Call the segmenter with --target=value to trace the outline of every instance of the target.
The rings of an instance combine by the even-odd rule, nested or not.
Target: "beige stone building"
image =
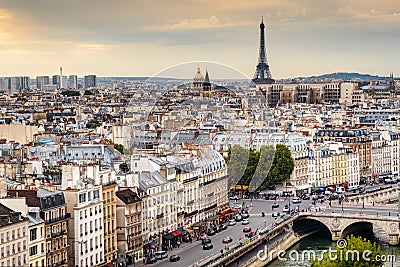
[[[28,224],[29,220],[25,217],[22,217],[20,212],[16,212],[4,205],[0,203],[0,266],[4,267],[9,266],[26,266],[28,263],[28,252],[27,248],[28,242],[28,237],[27,233],[28,229]]]
[[[29,207],[36,207],[40,208],[40,218],[44,220],[45,226],[44,232],[46,245],[45,246],[46,249],[44,254],[46,258],[46,267],[63,266],[67,266],[68,262],[67,251],[69,246],[67,238],[68,230],[68,219],[71,215],[67,212],[66,205],[67,207],[63,192],[57,191],[51,191],[41,188],[37,188],[37,190],[9,190],[8,194],[13,197],[19,196],[20,197],[26,197],[26,202]],[[41,245],[39,249],[41,254]]]
[[[104,255],[106,263],[111,263],[117,259],[117,253],[118,249],[117,242],[117,234],[116,229],[117,225],[116,218],[116,183],[111,183],[102,185],[103,189],[103,205],[104,211],[103,215],[104,227]]]
[[[122,257],[118,260],[121,261],[123,257],[128,259],[128,264],[133,264],[133,262],[137,262],[142,259],[142,251],[143,247],[142,236],[142,199],[134,192],[130,189],[124,189],[116,192],[117,200],[117,208],[116,212],[117,216],[117,225],[118,247],[118,252]]]

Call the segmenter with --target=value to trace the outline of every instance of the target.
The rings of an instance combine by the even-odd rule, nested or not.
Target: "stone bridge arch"
[[[367,229],[375,225],[383,229],[388,236],[390,245],[399,245],[400,223],[399,219],[391,217],[363,216],[355,214],[346,214],[348,215],[340,214],[304,214],[299,216],[298,220],[302,220],[303,222],[312,221],[316,221],[326,226],[329,230],[331,234],[331,239],[334,241],[344,238],[349,234],[355,231],[353,230]]]

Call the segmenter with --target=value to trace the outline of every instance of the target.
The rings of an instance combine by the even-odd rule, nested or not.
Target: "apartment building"
[[[116,182],[111,182],[102,185],[103,203],[103,207],[104,213],[103,211],[104,233],[104,259],[106,263],[116,263],[118,250],[117,243],[117,233],[116,229],[117,225],[116,204],[117,199],[116,198]]]
[[[67,210],[71,214],[68,224],[68,241],[70,245],[68,252],[70,266],[101,266],[104,262],[104,237],[103,208],[103,202],[102,187],[89,184],[73,189],[68,189],[64,191],[66,202],[68,203]]]
[[[26,266],[28,263],[28,252],[27,248],[28,244],[28,237],[27,233],[29,220],[25,217],[21,217],[21,212],[17,212],[0,203],[0,266],[4,267],[13,266]]]
[[[116,208],[117,222],[118,249],[118,253],[125,259],[129,265],[142,260],[143,256],[142,226],[142,200],[135,192],[130,189],[124,189],[116,192],[117,200]]]

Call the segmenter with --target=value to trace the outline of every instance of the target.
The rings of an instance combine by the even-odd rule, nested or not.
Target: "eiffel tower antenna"
[[[272,77],[267,60],[266,53],[265,38],[264,29],[265,31],[265,26],[263,20],[263,16],[260,25],[260,39],[259,54],[258,63],[256,67],[256,70],[254,75],[253,82],[257,84],[270,84],[275,83],[275,81]]]

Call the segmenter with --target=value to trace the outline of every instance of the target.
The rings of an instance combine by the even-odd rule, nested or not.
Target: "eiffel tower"
[[[275,83],[275,81],[272,77],[267,61],[266,54],[265,40],[265,36],[264,32],[265,26],[263,22],[263,17],[260,26],[260,38],[259,57],[258,62],[254,76],[253,81],[256,84],[270,84]]]

